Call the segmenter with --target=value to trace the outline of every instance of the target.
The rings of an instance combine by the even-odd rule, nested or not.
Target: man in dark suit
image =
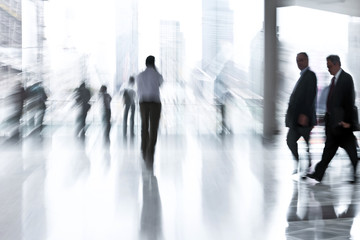
[[[343,148],[348,154],[353,166],[353,178],[351,182],[356,182],[356,169],[358,160],[357,155],[357,143],[353,131],[355,126],[354,117],[354,106],[355,98],[354,83],[352,77],[341,68],[341,64],[339,56],[335,55],[331,55],[327,57],[327,64],[328,70],[333,77],[331,82],[326,105],[327,109],[325,116],[325,124],[326,140],[321,161],[316,165],[314,173],[306,175],[309,177],[321,182],[325,173],[325,171],[337,151],[339,147]]]
[[[76,104],[79,108],[78,117],[77,115],[77,120],[76,137],[80,137],[81,139],[85,139],[86,127],[86,118],[89,110],[91,106],[89,102],[91,98],[91,94],[85,83],[85,81],[83,81],[78,88],[75,89],[75,98]]]
[[[301,71],[299,80],[298,80],[290,97],[285,121],[286,125],[289,129],[287,136],[287,144],[293,155],[295,160],[295,165],[293,173],[294,174],[298,172],[299,162],[299,157],[297,141],[298,141],[300,137],[303,137],[307,145],[309,168],[311,164],[311,159],[309,149],[309,145],[310,133],[313,127],[316,123],[316,110],[317,78],[314,72],[310,70],[308,63],[308,56],[305,52],[297,53],[296,59],[298,67]]]

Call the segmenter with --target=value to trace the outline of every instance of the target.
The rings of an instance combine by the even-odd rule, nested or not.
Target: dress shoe
[[[310,173],[306,175],[307,177],[315,180],[319,182],[321,182],[322,179],[321,179],[316,175],[314,173]]]
[[[357,177],[355,174],[353,177],[353,180],[349,181],[350,184],[354,184],[357,183]]]
[[[302,175],[301,178],[303,180],[307,179],[307,176],[306,175]]]

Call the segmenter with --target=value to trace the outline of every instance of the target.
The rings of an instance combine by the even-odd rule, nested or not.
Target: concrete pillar
[[[271,139],[275,132],[276,128],[276,102],[277,80],[276,82],[277,74],[277,47],[276,14],[277,0],[264,0],[264,56],[264,88],[263,121],[263,137],[266,139]]]

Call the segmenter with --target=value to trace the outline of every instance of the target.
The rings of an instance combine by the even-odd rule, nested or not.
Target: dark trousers
[[[225,104],[223,103],[217,103],[217,108],[221,118],[219,122],[220,122],[220,134],[224,134],[229,131],[230,131],[230,129],[227,124],[227,115],[226,108],[227,108]]]
[[[43,128],[43,123],[46,110],[46,108],[41,108],[38,113],[37,118],[36,127],[38,128],[39,132],[41,132]]]
[[[161,112],[161,103],[149,102],[140,102],[141,124],[141,149],[143,156],[144,160],[153,160],[155,150],[155,146],[157,141],[157,133],[158,131]]]
[[[339,147],[343,148],[347,153],[350,159],[353,166],[354,175],[356,174],[356,170],[358,161],[357,152],[357,141],[353,133],[350,129],[344,129],[341,134],[335,134],[331,131],[330,127],[326,126],[326,139],[325,146],[323,152],[321,161],[316,165],[315,170],[315,175],[318,179],[322,179],[329,164],[332,159],[335,155]]]
[[[289,128],[286,141],[287,141],[287,144],[293,155],[295,160],[297,161],[299,160],[298,147],[297,141],[298,141],[300,137],[303,137],[307,145],[307,152],[309,152],[309,145],[310,133],[312,129],[312,127],[297,127],[295,128]]]
[[[107,142],[111,141],[110,140],[109,133],[110,135],[111,123],[111,111],[112,110],[108,109],[103,110],[105,111],[103,117],[104,136],[104,140]]]
[[[123,135],[126,136],[127,132],[127,128],[128,114],[130,109],[131,109],[130,122],[130,135],[133,136],[134,136],[134,122],[135,108],[135,104],[125,104],[124,112],[123,117]]]
[[[78,110],[80,111],[78,116],[77,123],[76,136],[84,137],[85,136],[86,128],[86,119],[88,111],[88,110],[84,108],[86,107],[82,107]]]

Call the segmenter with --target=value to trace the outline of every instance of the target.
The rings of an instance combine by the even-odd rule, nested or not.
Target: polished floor
[[[303,180],[297,175],[291,175],[293,163],[285,142],[285,129],[272,143],[264,143],[261,137],[248,133],[222,136],[189,133],[178,135],[159,134],[153,174],[144,168],[139,149],[140,138],[123,139],[120,126],[112,128],[110,145],[103,145],[100,126],[91,126],[84,142],[75,139],[71,127],[47,128],[41,136],[29,136],[17,144],[3,144],[0,153],[0,240],[89,240],[138,239],[197,240],[242,239],[246,240],[317,239],[360,239],[360,184],[349,184],[350,162],[344,152],[340,151],[332,162],[322,183],[318,184],[310,179]],[[313,164],[319,160],[323,144],[322,128],[314,130],[312,145]],[[304,152],[303,143],[299,142],[300,152]]]

